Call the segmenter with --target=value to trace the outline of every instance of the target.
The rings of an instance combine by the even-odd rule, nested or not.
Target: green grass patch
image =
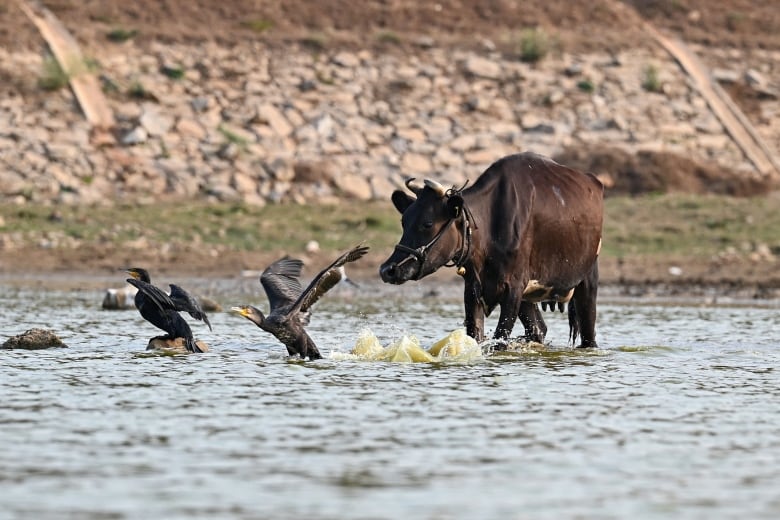
[[[61,218],[55,221],[50,219],[51,207],[27,205],[21,208],[9,206],[0,207],[0,214],[6,223],[2,233],[20,233],[33,245],[41,237],[60,231],[89,242],[108,244],[118,247],[124,242],[143,237],[151,244],[189,244],[196,240],[205,244],[220,244],[237,251],[263,251],[300,250],[312,239],[317,240],[323,249],[339,250],[362,241],[378,247],[392,246],[400,237],[400,217],[389,203],[365,203],[350,201],[348,212],[341,206],[326,205],[308,206],[288,204],[271,204],[261,208],[243,204],[227,204],[187,203],[163,205],[123,205],[112,208],[100,207],[63,207],[58,210]]]
[[[162,74],[171,79],[178,80],[184,78],[185,74],[185,69],[180,66],[164,66],[160,68]]]
[[[242,26],[256,33],[260,34],[264,33],[268,31],[274,27],[274,23],[270,20],[262,19],[254,19],[241,22]]]
[[[535,28],[521,30],[517,43],[519,54],[521,61],[532,63],[538,62],[546,56],[550,49],[550,45],[549,40],[546,34],[542,29]]]
[[[702,196],[671,194],[664,195],[637,197],[612,197],[607,199],[604,227],[604,255],[617,257],[678,255],[705,260],[729,247],[739,248],[745,241],[762,242],[774,247],[780,244],[780,209],[774,200],[763,198],[736,198],[721,196]]]
[[[642,83],[642,87],[645,91],[659,93],[662,91],[662,83],[659,76],[659,71],[658,67],[652,64],[646,65],[643,70]]]
[[[322,52],[327,48],[328,38],[324,33],[318,32],[313,32],[301,38],[299,41],[302,47],[313,53],[318,54]]]
[[[223,125],[219,125],[217,129],[220,134],[224,137],[227,142],[234,144],[240,148],[245,150],[249,143],[247,140],[236,133],[232,131]]]
[[[726,26],[730,31],[735,32],[739,30],[744,24],[748,17],[743,13],[738,11],[729,11],[726,16]]]
[[[106,33],[106,38],[110,41],[117,43],[122,43],[134,38],[138,35],[138,31],[135,29],[131,29],[115,28]]]
[[[152,97],[150,93],[144,86],[141,82],[136,80],[131,83],[128,87],[127,91],[127,95],[131,98],[136,99],[148,99]]]
[[[41,71],[38,80],[38,86],[43,89],[49,91],[53,91],[58,90],[66,86],[69,82],[70,77],[66,71],[62,68],[56,58],[51,55],[47,55],[42,62]]]
[[[375,33],[375,39],[379,44],[399,45],[403,42],[399,34],[393,31],[387,30],[382,30]]]
[[[595,90],[595,86],[591,80],[585,79],[586,80],[581,80],[577,82],[577,86],[580,91],[587,93],[593,93]]]
[[[335,252],[363,241],[378,251],[390,251],[401,236],[400,216],[389,202],[350,202],[340,205],[312,205],[270,204],[262,208],[243,204],[210,204],[203,202],[143,205],[122,204],[113,208],[65,206],[57,210],[60,218],[52,220],[50,207],[29,204],[22,207],[7,205],[0,207],[0,215],[4,224],[0,234],[20,234],[29,245],[36,244],[49,234],[63,233],[88,243],[119,247],[125,242],[143,237],[153,247],[199,243],[225,246],[228,250],[271,252],[300,250],[311,240],[317,240],[323,250]],[[652,195],[639,197],[610,197],[606,199],[602,256],[617,258],[663,258],[669,256],[707,262],[715,255],[730,247],[741,249],[746,242],[765,243],[771,250],[780,252],[780,206],[774,198],[735,198],[722,196]]]

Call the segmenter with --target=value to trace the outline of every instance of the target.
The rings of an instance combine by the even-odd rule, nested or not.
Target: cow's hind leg
[[[598,346],[595,337],[595,325],[597,313],[597,302],[598,282],[599,276],[597,263],[594,263],[593,267],[584,280],[581,281],[575,288],[570,306],[573,304],[574,308],[569,309],[570,332],[572,337],[572,341],[576,342],[578,332],[581,338],[580,348],[594,348]]]
[[[542,314],[536,304],[526,301],[522,301],[520,305],[518,316],[525,329],[524,340],[543,343],[547,331],[547,327],[543,319]]]

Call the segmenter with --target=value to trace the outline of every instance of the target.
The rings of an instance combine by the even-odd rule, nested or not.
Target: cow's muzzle
[[[399,260],[390,259],[380,266],[380,276],[384,283],[400,284],[413,279],[418,279],[418,275],[423,258],[419,254],[411,254]]]
[[[399,269],[397,263],[393,262],[391,263],[383,264],[380,268],[379,272],[381,277],[382,281],[386,283],[399,284],[406,280],[401,280],[398,275]]]

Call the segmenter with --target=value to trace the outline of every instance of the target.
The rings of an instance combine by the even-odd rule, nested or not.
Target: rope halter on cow
[[[427,244],[414,248],[409,247],[399,243],[394,248],[410,255],[396,265],[399,267],[408,262],[416,259],[422,267],[430,250],[448,230],[450,226],[457,222],[461,223],[461,246],[458,254],[445,263],[444,267],[456,267],[457,275],[464,276],[466,272],[465,265],[471,251],[472,233],[472,225],[475,230],[477,226],[473,222],[473,217],[462,196],[462,192],[468,183],[468,179],[460,189],[452,188],[445,190],[439,183],[425,179],[425,185],[432,189],[442,197],[448,200],[453,196],[457,196],[462,201],[461,205],[454,208],[454,213]],[[419,191],[412,188],[409,183],[414,179],[410,179],[406,184],[412,191]]]

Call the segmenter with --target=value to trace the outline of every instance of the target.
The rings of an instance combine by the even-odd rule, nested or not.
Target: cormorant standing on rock
[[[204,321],[211,331],[211,325],[207,317],[196,300],[179,286],[171,284],[171,295],[167,294],[157,287],[152,285],[148,271],[141,268],[130,268],[124,271],[132,276],[126,281],[138,289],[134,301],[142,317],[165,332],[170,339],[183,338],[188,352],[203,352],[196,343],[189,325],[179,313],[179,311],[186,311],[194,318]]]

